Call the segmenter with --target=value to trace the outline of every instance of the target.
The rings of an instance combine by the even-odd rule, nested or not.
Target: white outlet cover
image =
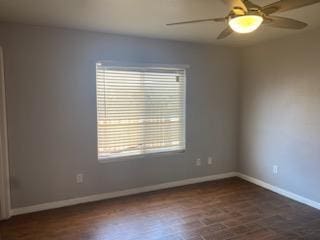
[[[214,164],[213,163],[213,158],[212,157],[208,157],[208,165]]]
[[[199,157],[196,161],[196,166],[201,166],[201,159]]]
[[[83,183],[83,174],[77,174],[76,177],[76,182],[79,183]]]
[[[273,167],[273,172],[274,174],[278,174],[278,167],[279,166],[275,165]]]

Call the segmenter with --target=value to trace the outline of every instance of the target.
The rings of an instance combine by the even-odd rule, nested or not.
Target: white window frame
[[[140,63],[122,62],[103,60],[99,60],[101,61],[96,61],[95,71],[97,64],[101,64],[108,65],[111,67],[138,68],[148,68],[152,69],[157,68],[162,69],[160,68],[167,69],[177,69],[184,70],[185,74],[184,93],[183,99],[184,98],[184,129],[184,149],[178,150],[166,151],[162,151],[151,153],[146,153],[134,155],[123,156],[119,156],[104,158],[99,158],[97,148],[98,150],[98,141],[97,141],[96,148],[97,158],[98,162],[102,163],[106,163],[122,161],[126,161],[134,159],[142,159],[148,157],[159,157],[170,156],[180,154],[185,154],[187,146],[186,126],[187,122],[186,123],[187,110],[186,103],[187,105],[186,98],[187,92],[188,73],[189,65],[179,64],[160,64]],[[96,123],[98,123],[97,112],[97,95],[96,98]],[[98,124],[96,124],[96,134],[97,132],[96,141],[98,138]],[[95,83],[97,83],[96,78],[95,79]]]

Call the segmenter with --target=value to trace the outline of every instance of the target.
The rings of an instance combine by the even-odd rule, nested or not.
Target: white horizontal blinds
[[[185,71],[181,69],[145,68],[111,67],[98,62],[97,67],[97,104],[98,126],[98,156],[100,159],[142,154],[149,153],[182,150],[185,148]]]

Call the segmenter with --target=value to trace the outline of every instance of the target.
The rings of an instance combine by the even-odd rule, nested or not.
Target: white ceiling
[[[64,27],[102,32],[126,34],[140,36],[189,41],[198,42],[207,42],[228,45],[248,45],[262,41],[312,29],[320,27],[320,3],[310,6],[285,13],[280,15],[304,21],[308,23],[309,27],[303,31],[278,29],[266,27],[262,27],[257,31],[251,34],[243,35],[236,34],[225,40],[216,40],[216,37],[225,27],[224,23],[214,23],[212,22],[170,27],[165,26],[166,23],[203,18],[221,17],[227,14],[228,10],[221,0],[0,0],[0,21],[17,22],[38,25]],[[273,2],[276,0],[251,0],[260,5],[265,5]]]

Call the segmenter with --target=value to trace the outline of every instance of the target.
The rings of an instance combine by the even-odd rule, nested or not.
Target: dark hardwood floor
[[[192,185],[126,197],[46,211],[14,217],[7,221],[0,222],[1,240],[12,240],[16,239],[31,240],[53,239],[62,240],[92,240],[220,240],[233,239],[242,240],[246,239],[261,240],[280,240],[315,239],[320,240],[320,211],[290,200],[237,178]]]

